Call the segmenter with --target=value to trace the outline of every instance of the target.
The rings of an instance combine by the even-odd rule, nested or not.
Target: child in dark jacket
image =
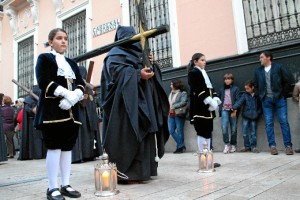
[[[236,151],[237,139],[237,115],[232,116],[232,107],[237,100],[238,100],[240,95],[240,91],[239,87],[234,84],[234,78],[233,74],[227,72],[224,76],[224,87],[221,88],[218,95],[219,95],[221,102],[222,102],[219,107],[220,116],[222,117],[221,124],[223,138],[224,144],[224,148],[223,153],[226,154],[230,152],[230,153],[234,153]],[[231,129],[230,135],[228,132],[229,126],[230,124],[230,131]]]
[[[244,86],[246,91],[238,100],[232,107],[234,111],[236,114],[236,110],[243,106],[242,115],[243,119],[242,126],[244,142],[244,147],[239,151],[244,152],[248,152],[252,151],[254,153],[259,153],[259,151],[256,146],[257,144],[257,139],[256,130],[257,124],[256,122],[258,118],[262,111],[261,110],[261,103],[258,97],[254,92],[254,81],[250,80],[246,82]],[[250,124],[251,141],[251,145],[250,143],[248,133],[248,128]]]

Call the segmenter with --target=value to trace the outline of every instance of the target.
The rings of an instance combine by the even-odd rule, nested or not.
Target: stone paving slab
[[[183,199],[205,199],[236,200],[253,199],[257,200],[264,199],[280,199],[289,200],[300,199],[300,154],[296,154],[292,156],[288,156],[281,152],[278,156],[273,156],[268,153],[264,152],[258,154],[250,153],[236,153],[232,154],[214,153],[214,159],[223,165],[213,173],[201,174],[197,174],[197,157],[191,152],[180,154],[167,153],[159,163],[159,175],[142,184],[128,185],[117,185],[121,193],[115,196],[103,198],[94,196],[94,179],[93,177],[95,161],[72,165],[71,185],[82,193],[81,199],[93,200],[110,199],[143,199],[147,200],[160,199],[180,200]],[[9,159],[9,161],[0,164],[0,200],[9,200],[13,199],[20,200],[35,200],[46,199],[46,191],[48,183],[44,160],[19,161],[15,159]]]

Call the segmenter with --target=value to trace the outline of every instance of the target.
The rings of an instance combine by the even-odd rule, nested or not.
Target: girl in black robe
[[[79,69],[76,63],[70,59],[65,57],[64,54],[68,46],[68,37],[65,30],[59,28],[51,30],[48,37],[51,53],[44,53],[39,55],[36,66],[36,75],[39,87],[41,90],[37,107],[36,116],[34,122],[35,127],[42,130],[44,140],[47,150],[46,165],[48,174],[49,184],[46,195],[48,200],[62,200],[66,199],[62,195],[74,198],[78,198],[82,195],[69,185],[71,166],[71,151],[76,141],[78,134],[78,130],[81,123],[79,117],[79,107],[78,102],[83,99],[83,95],[85,84],[80,74]],[[60,169],[61,179],[61,188],[59,191],[57,177]]]
[[[203,144],[207,143],[209,149],[210,149],[211,139],[213,128],[213,120],[215,117],[215,112],[218,108],[218,106],[221,102],[213,88],[210,80],[205,70],[206,64],[206,60],[204,55],[200,53],[195,53],[192,57],[189,65],[190,67],[188,74],[188,83],[190,87],[190,121],[194,126],[197,133],[197,140],[199,151],[203,151]]]

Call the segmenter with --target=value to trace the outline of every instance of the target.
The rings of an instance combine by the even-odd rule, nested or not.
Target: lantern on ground
[[[214,172],[215,171],[214,166],[213,158],[213,154],[212,150],[208,150],[207,147],[208,146],[206,142],[203,145],[203,150],[199,152],[198,151],[199,168],[198,173]]]
[[[96,187],[95,195],[103,197],[115,195],[119,193],[120,192],[116,189],[117,181],[117,169],[115,164],[113,163],[109,163],[108,155],[104,152],[102,156],[101,157],[101,161],[95,165],[95,189]]]

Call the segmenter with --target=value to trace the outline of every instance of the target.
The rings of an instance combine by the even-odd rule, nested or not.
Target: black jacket
[[[208,109],[210,105],[208,104],[206,105],[203,100],[210,96],[211,97],[217,97],[216,91],[215,93],[213,89],[211,89],[207,88],[204,77],[203,76],[201,71],[195,67],[189,71],[188,76],[188,83],[190,87],[190,107],[189,111],[190,121],[192,124],[196,118],[209,119],[213,119],[215,116],[215,111],[209,111]]]
[[[240,95],[240,91],[239,87],[235,86],[237,85],[232,84],[231,86],[230,84],[230,92],[232,104],[233,106],[235,102],[239,99]],[[225,86],[223,86],[219,91],[218,95],[222,103],[219,106],[219,113],[220,117],[222,117],[221,113],[225,96]],[[238,112],[239,114],[239,109]]]
[[[239,109],[242,105],[243,106],[242,115],[245,118],[253,120],[256,120],[262,112],[261,107],[261,103],[258,96],[256,94],[253,96],[247,92],[244,92],[240,98],[236,101],[232,107],[235,110]]]
[[[78,103],[72,106],[70,110],[62,110],[59,106],[61,97],[56,97],[54,94],[55,89],[59,86],[66,88],[68,88],[67,83],[67,79],[62,76],[57,76],[57,72],[58,68],[54,55],[50,53],[45,53],[38,56],[36,67],[36,75],[38,84],[41,90],[41,94],[39,95],[39,99],[37,107],[37,111],[36,116],[34,122],[34,126],[39,129],[41,128],[43,124],[50,123],[57,123],[66,121],[72,119],[74,123],[81,124],[79,117],[79,110]],[[76,88],[81,89],[83,93],[84,91],[85,84],[80,74],[79,69],[76,63],[67,57],[66,60],[70,65],[76,77],[72,84],[72,90],[75,90]]]
[[[279,99],[283,97],[288,97],[289,94],[292,90],[292,84],[294,83],[294,79],[292,75],[288,70],[288,69],[281,64],[273,63],[272,62],[271,69],[271,87],[273,94],[274,99]],[[263,100],[266,96],[267,92],[266,87],[266,82],[264,66],[261,66],[255,70],[254,83],[255,81],[255,90],[258,94],[260,99]]]

